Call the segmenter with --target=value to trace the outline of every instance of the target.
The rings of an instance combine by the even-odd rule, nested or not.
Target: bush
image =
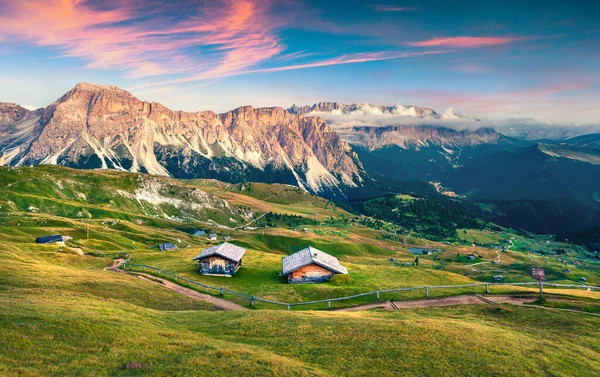
[[[332,283],[336,285],[344,285],[351,284],[352,282],[352,278],[347,274],[337,274],[333,276],[333,278],[329,281]]]

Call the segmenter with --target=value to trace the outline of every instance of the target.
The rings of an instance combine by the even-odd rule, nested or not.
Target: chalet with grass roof
[[[229,277],[233,276],[242,265],[242,258],[246,251],[246,249],[226,242],[221,244],[213,246],[204,250],[192,260],[199,262],[199,272],[204,275],[224,276]]]
[[[318,249],[310,246],[282,259],[282,274],[287,277],[288,283],[318,283],[328,281],[336,274],[348,274],[347,269],[340,264],[338,259]]]

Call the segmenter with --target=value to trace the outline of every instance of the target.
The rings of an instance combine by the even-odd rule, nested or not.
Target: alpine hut
[[[44,236],[36,238],[36,243],[41,244],[53,243],[64,242],[64,239],[62,235],[53,235],[51,236]]]
[[[210,247],[204,250],[192,260],[199,262],[199,272],[204,275],[211,275],[231,277],[235,274],[242,264],[242,258],[246,251],[246,249],[226,242],[221,244]]]
[[[282,274],[287,277],[288,283],[318,283],[328,281],[336,274],[348,274],[347,269],[339,264],[338,259],[318,249],[309,246],[293,254],[283,258],[282,263]]]
[[[162,243],[164,244],[159,244],[158,246],[161,252],[167,251],[176,250],[178,249],[177,245],[173,243]]]

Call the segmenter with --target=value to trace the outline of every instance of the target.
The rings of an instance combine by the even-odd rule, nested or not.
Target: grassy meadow
[[[416,236],[393,236],[390,223],[376,229],[350,220],[353,216],[328,201],[308,195],[290,186],[257,184],[231,185],[209,180],[181,182],[171,179],[110,172],[86,172],[54,167],[0,169],[0,376],[195,375],[286,376],[509,375],[600,375],[600,341],[596,335],[600,318],[589,313],[599,312],[600,291],[546,289],[555,295],[543,304],[549,308],[578,310],[574,312],[506,305],[434,308],[390,311],[332,312],[323,304],[286,310],[259,303],[252,311],[220,312],[210,303],[194,300],[131,275],[105,271],[114,252],[128,252],[134,263],[153,265],[203,283],[220,286],[268,299],[291,302],[326,299],[382,289],[431,285],[452,285],[491,281],[493,274],[502,273],[507,281],[531,281],[530,268],[543,265],[549,279],[574,284],[583,275],[592,286],[600,284],[594,261],[576,259],[572,246],[552,243],[546,237],[518,235],[510,231],[467,230],[465,238],[449,244],[429,241]],[[339,258],[353,279],[345,284],[289,285],[280,274],[282,257],[311,244]],[[193,257],[212,243],[188,233],[189,228],[231,235],[234,243],[248,248],[239,272],[232,279],[199,275]],[[316,223],[300,227],[282,225],[256,229],[252,225],[268,212],[301,216]],[[74,238],[63,245],[36,245],[35,237],[60,233]],[[430,291],[430,297],[483,292],[482,286],[460,290],[438,289]],[[425,291],[382,294],[381,299],[405,300],[423,298]],[[502,243],[513,237],[516,246],[505,252],[469,243]],[[407,250],[412,247],[442,249],[441,253],[415,256]],[[536,288],[492,287],[492,293],[531,292]],[[160,253],[156,245],[162,242],[175,242],[180,250]],[[374,301],[374,297],[334,303],[333,308]],[[542,252],[564,246],[565,254],[559,257]],[[141,369],[123,368],[129,361],[141,362]],[[249,307],[247,300],[224,296]],[[566,257],[571,273],[563,272]],[[476,255],[476,262],[466,259],[468,254]],[[492,263],[501,254],[501,263]]]

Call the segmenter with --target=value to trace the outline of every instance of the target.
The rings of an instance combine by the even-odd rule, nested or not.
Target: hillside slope
[[[154,224],[159,221],[194,222],[202,221],[231,227],[238,226],[249,220],[253,213],[249,210],[239,208],[222,199],[190,185],[169,178],[130,173],[121,173],[109,171],[82,171],[52,166],[39,166],[34,168],[0,167],[0,213],[43,213],[70,218],[93,219],[106,218],[127,220],[141,224]]]

